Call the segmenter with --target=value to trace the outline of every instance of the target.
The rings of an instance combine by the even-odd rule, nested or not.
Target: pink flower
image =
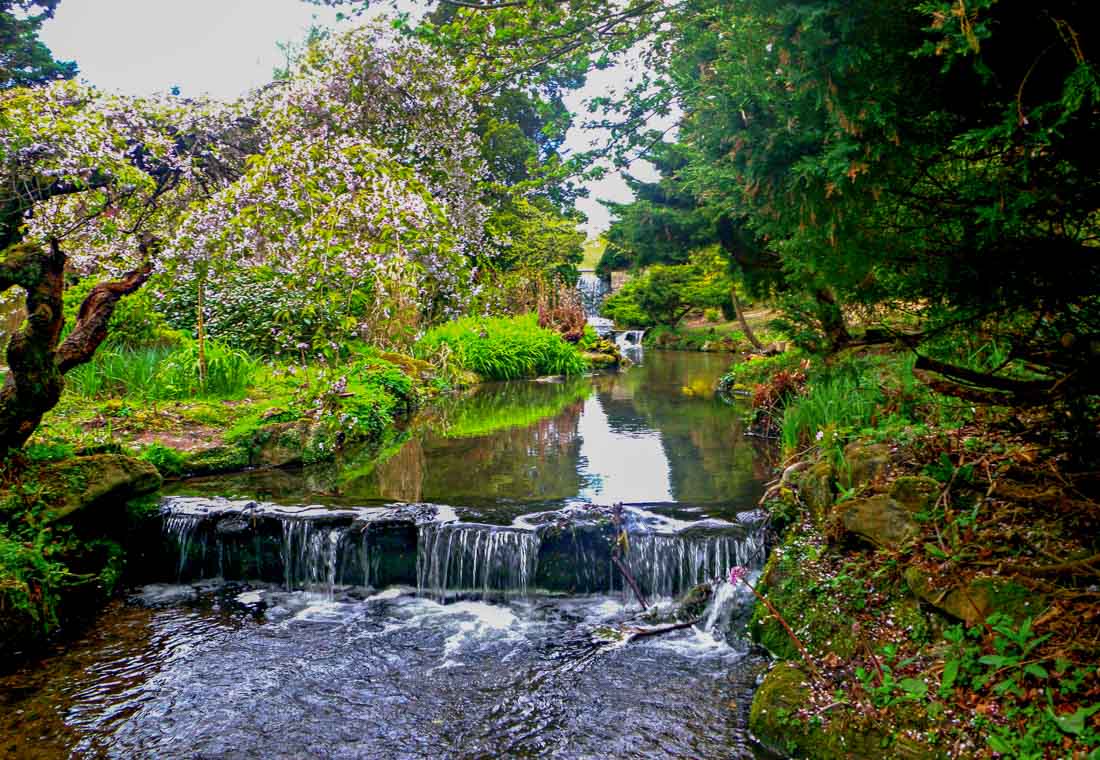
[[[731,585],[739,585],[747,576],[749,572],[747,568],[739,566],[734,566],[729,569],[727,580]]]

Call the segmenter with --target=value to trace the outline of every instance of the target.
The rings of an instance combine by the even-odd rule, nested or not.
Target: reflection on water
[[[351,461],[306,472],[268,471],[195,479],[175,488],[177,493],[220,494],[296,503],[368,504],[377,501],[430,501],[468,508],[477,519],[506,522],[535,505],[557,506],[584,501],[603,503],[689,504],[708,514],[724,515],[733,507],[745,508],[758,497],[761,457],[742,430],[742,411],[715,398],[713,388],[730,363],[729,356],[695,353],[646,351],[641,363],[622,372],[560,382],[521,382],[484,385],[468,396],[443,401],[422,412],[403,435],[380,459],[368,454],[361,464]]]

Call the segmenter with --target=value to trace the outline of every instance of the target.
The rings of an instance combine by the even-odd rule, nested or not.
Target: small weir
[[[292,508],[254,502],[168,497],[163,504],[166,564],[159,571],[166,581],[189,582],[211,578],[279,583],[287,590],[308,590],[332,594],[337,587],[415,586],[421,595],[440,600],[467,598],[489,599],[527,596],[535,592],[582,593],[622,592],[625,584],[611,557],[615,534],[605,508],[576,508],[526,515],[510,527],[460,522],[450,507],[434,505],[395,505],[387,508],[329,509],[322,507]],[[724,575],[733,564],[756,569],[763,565],[766,534],[759,519],[746,524],[709,520],[683,524],[637,508],[627,508],[625,565],[648,596],[671,598],[698,584]]]

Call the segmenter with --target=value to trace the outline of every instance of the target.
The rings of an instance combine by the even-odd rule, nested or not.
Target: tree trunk
[[[93,288],[81,306],[75,327],[63,343],[60,339],[64,322],[63,304],[66,257],[54,240],[47,249],[22,242],[8,247],[0,258],[0,294],[17,285],[26,291],[26,327],[12,335],[7,352],[9,370],[0,392],[0,457],[24,444],[40,423],[43,416],[59,402],[64,386],[63,375],[72,368],[89,361],[107,333],[107,325],[119,298],[137,289],[148,279],[151,269],[147,266],[126,274],[119,281],[102,283]],[[140,250],[146,254],[147,248],[144,242]]]
[[[732,303],[737,319],[745,336],[757,351],[763,351],[764,347],[755,335],[745,317],[742,306],[736,291],[736,287],[731,285],[730,291]]]
[[[843,314],[833,294],[825,288],[819,288],[814,294],[818,307],[818,314],[828,345],[829,352],[835,352],[847,346],[852,340],[846,325]]]

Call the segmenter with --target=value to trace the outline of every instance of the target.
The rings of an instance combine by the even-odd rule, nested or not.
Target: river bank
[[[1094,757],[1100,742],[1096,717],[1100,695],[1096,669],[1100,618],[1095,591],[1097,568],[1097,482],[1077,453],[1060,444],[1056,420],[1047,415],[971,407],[938,397],[914,380],[905,359],[889,353],[857,353],[826,366],[798,355],[767,360],[736,370],[726,384],[754,395],[757,432],[777,436],[791,456],[763,502],[785,532],[757,587],[770,604],[757,603],[750,633],[778,659],[754,697],[750,725],[756,737],[781,750],[812,758],[864,757],[886,752],[893,757]]]

